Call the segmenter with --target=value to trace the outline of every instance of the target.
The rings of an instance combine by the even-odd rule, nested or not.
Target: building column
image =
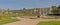
[[[49,14],[53,13],[51,12],[52,8],[50,8],[49,13]]]
[[[44,9],[42,9],[43,14],[41,15],[44,15]]]
[[[40,16],[41,14],[41,8],[40,10]]]
[[[47,8],[46,10],[46,16],[47,14]]]

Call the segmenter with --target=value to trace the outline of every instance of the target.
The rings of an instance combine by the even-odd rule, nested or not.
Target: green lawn
[[[60,21],[50,21],[48,22],[40,22],[36,25],[60,25]]]
[[[16,20],[17,19],[12,19],[11,16],[3,16],[3,17],[0,21],[0,25],[2,25],[8,23],[15,22]]]

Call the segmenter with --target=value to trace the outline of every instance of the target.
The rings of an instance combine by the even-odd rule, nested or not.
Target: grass
[[[3,17],[0,21],[0,25],[2,25],[8,23],[15,22],[16,20],[17,19],[12,19],[11,16],[3,16]]]
[[[60,21],[49,21],[47,22],[40,22],[36,25],[60,25]]]
[[[0,21],[0,25],[4,25],[1,23]]]
[[[17,16],[18,17],[18,16],[36,16],[31,14],[4,14],[4,15],[2,14],[2,15],[0,15],[0,16],[2,16],[2,19],[0,20],[0,25],[2,25],[7,23],[11,23],[11,22],[20,21],[16,19],[13,19],[10,17]],[[3,16],[2,15],[3,15]]]

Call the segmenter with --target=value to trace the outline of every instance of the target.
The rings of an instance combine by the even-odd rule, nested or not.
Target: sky
[[[60,5],[60,0],[0,0],[0,8],[3,9],[9,9],[7,8],[12,9],[16,9],[29,8],[42,8],[49,7],[53,5],[55,6]]]

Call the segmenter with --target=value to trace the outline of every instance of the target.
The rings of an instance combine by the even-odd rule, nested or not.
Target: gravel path
[[[24,18],[19,19],[22,21],[12,22],[14,23],[3,24],[6,25],[35,25],[39,22],[44,21],[60,21],[60,19],[39,19],[41,18],[37,19],[32,19]]]

